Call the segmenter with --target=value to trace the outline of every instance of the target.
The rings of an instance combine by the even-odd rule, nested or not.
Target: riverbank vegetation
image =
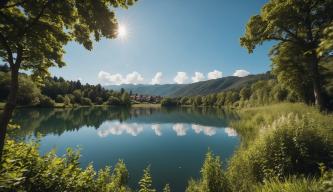
[[[21,73],[19,76],[19,89],[17,97],[17,103],[19,106],[32,107],[74,107],[81,106],[104,105],[114,105],[129,106],[131,102],[129,94],[123,90],[116,92],[111,90],[107,90],[100,85],[82,84],[79,80],[75,81],[67,81],[60,77],[48,77],[41,83],[34,82],[29,75]],[[9,94],[10,88],[10,75],[7,68],[2,66],[2,71],[0,71],[0,101],[5,102]]]
[[[245,108],[237,110],[239,118],[229,123],[235,129],[241,137],[241,146],[228,162],[223,163],[227,165],[223,167],[220,158],[209,151],[200,171],[201,177],[189,180],[186,192],[219,191],[264,191],[274,192],[279,190],[309,192],[326,191],[333,188],[332,180],[333,176],[333,155],[333,119],[331,114],[322,114],[314,107],[310,107],[300,103],[283,103],[261,107]],[[119,161],[112,169],[107,167],[99,171],[94,171],[91,164],[86,168],[81,168],[79,162],[79,153],[69,149],[65,157],[57,157],[53,151],[41,157],[38,152],[38,143],[25,143],[8,139],[6,144],[4,164],[1,168],[0,185],[4,191],[24,189],[29,191],[30,188],[45,190],[51,189],[55,191],[74,190],[72,191],[89,190],[93,191],[98,187],[103,191],[113,191],[117,189],[121,191],[131,191],[144,190],[156,191],[153,186],[154,175],[150,175],[149,167],[145,170],[138,189],[130,189],[127,185],[129,174],[123,161]],[[166,185],[166,191],[172,191],[172,185]]]
[[[278,105],[248,109],[244,109],[240,111],[240,122],[234,124],[234,127],[241,136],[242,142],[240,147],[231,159],[228,166],[227,173],[231,183],[233,183],[233,191],[255,191],[255,186],[259,185],[269,189],[269,185],[284,186],[292,185],[302,187],[307,186],[311,188],[310,183],[317,181],[321,173],[321,166],[330,171],[333,167],[333,158],[332,154],[333,148],[333,120],[332,115],[325,115],[320,113],[313,108],[300,104],[280,104]],[[301,190],[301,188],[297,191],[312,191],[310,190]]]
[[[308,105],[313,105],[313,103],[308,101],[305,95],[296,92],[279,83],[275,75],[271,74],[269,80],[262,80],[251,82],[244,86],[237,89],[234,89],[213,94],[182,97],[170,98],[166,98],[162,101],[162,105],[167,106],[171,104],[175,106],[216,107],[220,107],[241,108],[245,108],[261,106],[279,103],[283,102],[296,103],[300,102],[310,104]],[[328,106],[326,110],[332,110],[333,98],[333,90],[330,84],[327,88],[327,98]]]

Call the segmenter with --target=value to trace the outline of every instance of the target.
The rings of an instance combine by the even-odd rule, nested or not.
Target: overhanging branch
[[[11,49],[7,41],[5,36],[4,35],[0,33],[0,42],[4,47],[6,49],[7,55],[7,60],[11,67],[12,66],[14,65],[13,54]]]

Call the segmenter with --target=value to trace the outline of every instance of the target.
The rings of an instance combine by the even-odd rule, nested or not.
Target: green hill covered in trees
[[[153,85],[141,85],[143,84],[137,85],[130,84],[124,85],[115,85],[107,86],[104,88],[113,90],[118,91],[122,88],[129,92],[145,95],[155,95],[171,97],[187,96],[204,95],[220,92],[233,89],[237,89],[249,84],[251,84],[259,80],[267,80],[273,78],[268,71],[266,74],[251,75],[244,77],[240,77],[232,76],[226,77],[194,83],[188,84],[175,84]]]

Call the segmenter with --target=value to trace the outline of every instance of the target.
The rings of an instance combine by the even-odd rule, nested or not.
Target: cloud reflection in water
[[[212,136],[216,134],[216,128],[208,126],[204,126],[195,124],[192,124],[192,129],[193,129],[195,133],[200,134],[202,132],[206,135],[208,136]]]
[[[129,135],[135,136],[139,135],[143,130],[143,126],[136,123],[125,124],[117,122],[118,123],[111,124],[110,126],[110,123],[106,123],[102,124],[100,128],[97,130],[97,134],[101,137],[106,137],[111,134],[112,135],[121,135],[124,133],[131,134]]]
[[[154,124],[152,125],[151,126],[151,127],[154,131],[157,136],[162,136],[161,127],[161,125],[159,124]]]
[[[235,129],[228,127],[226,128],[224,129],[226,130],[224,130],[226,134],[230,137],[234,137],[238,136],[238,135]]]
[[[176,132],[177,136],[184,136],[188,133],[186,133],[188,129],[185,124],[177,123],[173,125],[172,128],[175,132]]]

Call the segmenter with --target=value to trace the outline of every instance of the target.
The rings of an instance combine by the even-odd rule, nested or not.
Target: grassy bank
[[[299,103],[282,103],[273,105],[259,107],[238,109],[240,119],[231,123],[231,126],[236,129],[241,138],[241,146],[235,153],[228,164],[227,174],[232,191],[305,191],[319,191],[321,185],[318,179],[324,175],[322,170],[332,170],[333,166],[333,115],[320,113],[316,108]],[[333,183],[331,182],[328,187],[322,190],[333,189]],[[332,171],[325,175],[330,175],[328,180],[332,180]]]
[[[324,129],[333,133],[333,114],[320,113],[317,108],[306,105],[302,103],[281,103],[277,104],[270,105],[264,106],[238,109],[237,112],[240,118],[236,121],[231,122],[230,126],[236,129],[239,134],[243,137],[243,140],[250,141],[256,138],[259,132],[267,125],[271,124],[279,118],[289,114],[293,114],[299,116],[306,116],[310,117],[316,121]]]

